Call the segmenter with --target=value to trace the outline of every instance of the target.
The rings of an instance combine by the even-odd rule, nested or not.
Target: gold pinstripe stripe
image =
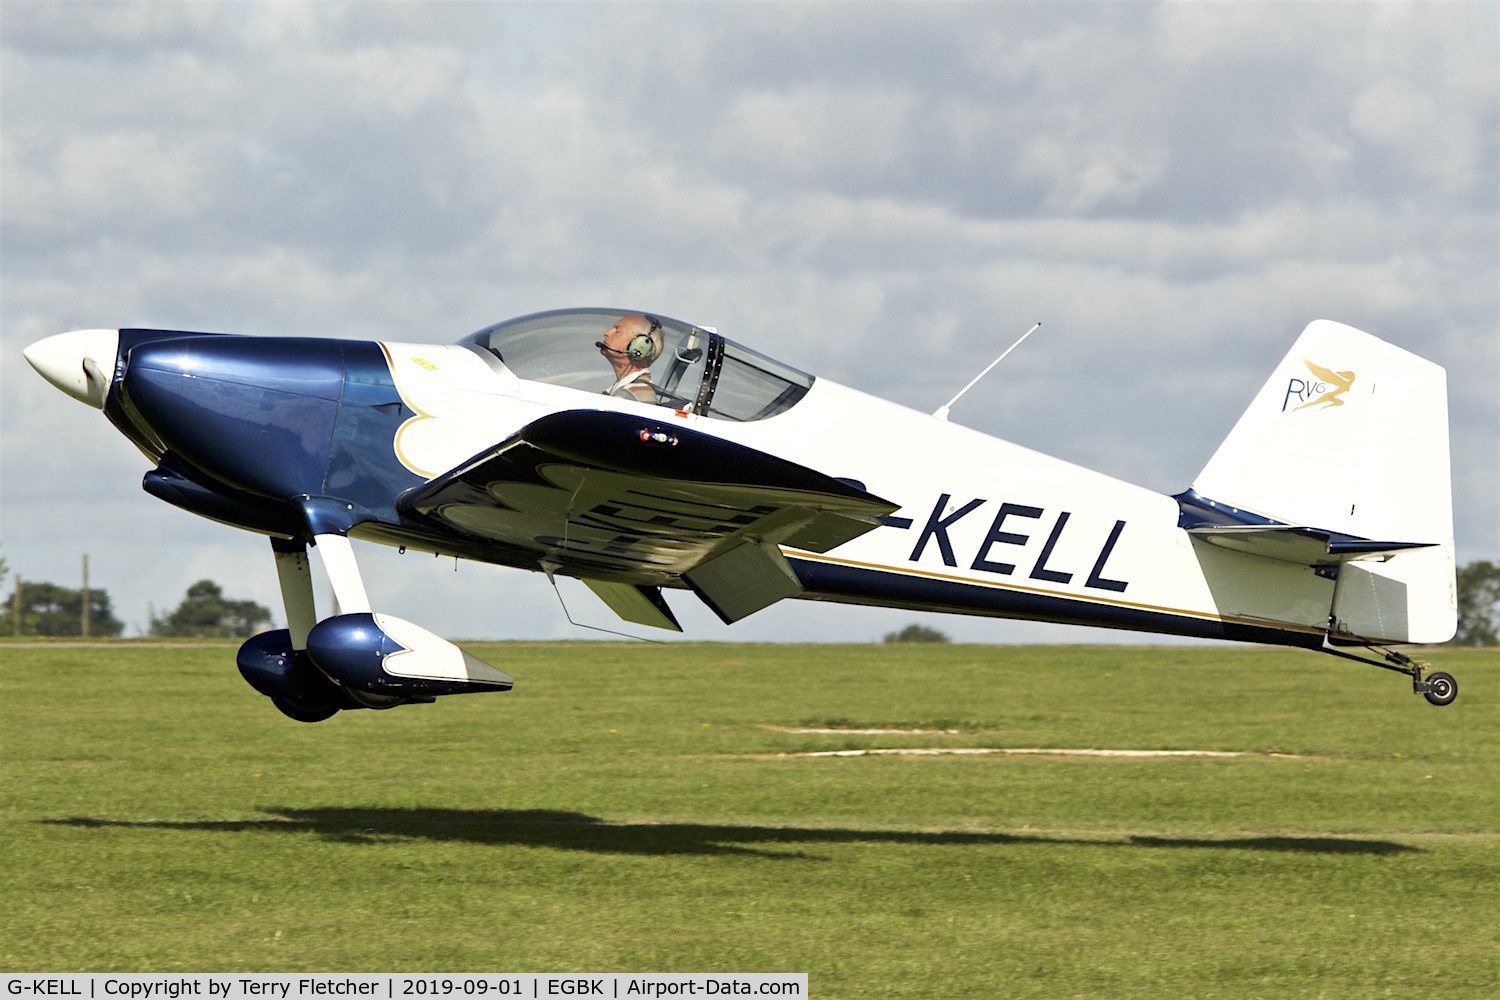
[[[397,458],[408,470],[431,481],[438,473],[419,467],[405,455],[401,445],[402,436],[409,427],[426,419],[433,419],[434,415],[427,413],[416,406],[403,390],[396,376],[396,364],[388,347],[384,342],[377,342],[385,357],[392,376],[393,384],[404,404],[414,412],[415,416],[402,423],[394,435],[393,446]]]
[[[805,560],[885,572],[905,576],[917,576],[997,590],[1026,593],[1125,609],[1152,611],[1197,619],[1272,628],[1315,635],[1323,634],[1323,629],[1292,623],[1239,616],[1231,616],[1149,604],[1102,599],[1089,595],[1060,594],[1056,592],[1017,584],[1004,584],[993,581],[975,579],[916,568],[898,567],[829,556],[790,548],[789,557]]]

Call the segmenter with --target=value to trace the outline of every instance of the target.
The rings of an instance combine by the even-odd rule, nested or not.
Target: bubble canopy
[[[516,377],[692,412],[713,418],[738,421],[760,420],[784,412],[802,399],[814,381],[813,377],[726,339],[715,332],[654,314],[615,309],[566,309],[528,315],[490,326],[463,339],[460,343],[499,359]]]

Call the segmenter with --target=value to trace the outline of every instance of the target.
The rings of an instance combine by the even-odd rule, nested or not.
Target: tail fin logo
[[[1352,387],[1356,377],[1353,371],[1336,372],[1304,358],[1303,362],[1316,379],[1290,378],[1283,402],[1282,412],[1286,411],[1292,399],[1296,398],[1300,405],[1293,407],[1294,411],[1316,406],[1320,409],[1343,406],[1345,401],[1340,397]]]

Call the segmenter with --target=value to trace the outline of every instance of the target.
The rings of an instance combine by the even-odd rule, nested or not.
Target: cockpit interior
[[[591,392],[614,395],[713,418],[743,422],[763,419],[782,413],[803,399],[815,378],[726,339],[713,330],[650,314],[613,309],[566,309],[533,314],[493,325],[464,338],[460,343],[500,362],[519,378]]]

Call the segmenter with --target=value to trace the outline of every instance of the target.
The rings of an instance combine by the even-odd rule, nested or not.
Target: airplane
[[[1098,626],[1318,650],[1403,673],[1434,706],[1453,702],[1457,683],[1391,646],[1446,642],[1457,628],[1445,370],[1352,327],[1321,319],[1308,325],[1188,490],[1166,496],[949,422],[947,405],[932,416],[799,371],[701,326],[638,310],[590,308],[546,311],[494,324],[449,345],[131,329],[73,330],[29,345],[25,357],[55,387],[96,408],[150,460],[145,492],[198,515],[269,537],[289,627],[252,636],[236,654],[242,676],[289,718],[316,723],[345,710],[389,708],[455,694],[510,690],[513,678],[428,630],[371,608],[350,539],[579,579],[625,622],[682,631],[664,591],[692,593],[728,624],[789,598]],[[333,588],[337,613],[317,620],[308,550],[317,551]]]

